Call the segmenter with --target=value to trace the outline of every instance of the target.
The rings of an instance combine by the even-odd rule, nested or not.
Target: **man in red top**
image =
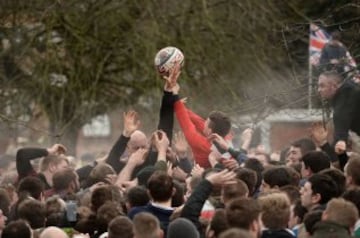
[[[206,120],[205,120],[185,107],[183,100],[182,102],[178,97],[174,104],[174,108],[177,119],[187,141],[192,150],[196,163],[205,168],[211,167],[208,158],[211,151],[211,142],[207,139],[212,133],[216,133],[224,138],[229,132],[231,127],[231,123],[229,118],[223,113],[219,111],[215,111],[211,112]],[[177,83],[177,79],[180,74],[180,67],[181,66],[177,65],[166,80],[171,81],[173,86],[172,91],[174,95],[178,95],[180,87]]]

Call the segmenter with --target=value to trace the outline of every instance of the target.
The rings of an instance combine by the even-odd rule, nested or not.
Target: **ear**
[[[321,220],[324,221],[326,221],[328,217],[328,215],[325,209],[322,214]]]
[[[312,200],[313,204],[319,203],[321,199],[321,196],[318,192],[317,194],[313,194],[312,196]]]
[[[174,186],[172,192],[172,198],[174,196],[176,192],[176,188]]]
[[[163,230],[159,228],[158,230],[159,238],[164,238],[164,234]]]

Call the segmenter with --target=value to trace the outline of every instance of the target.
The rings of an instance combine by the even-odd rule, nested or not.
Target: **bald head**
[[[335,71],[327,71],[322,73],[319,77],[318,84],[318,91],[321,97],[326,100],[331,99],[333,98],[338,88],[340,87],[343,80],[342,76]]]
[[[52,227],[46,227],[48,228],[44,229],[42,233],[41,233],[39,238],[69,238],[67,234],[62,230],[56,227],[50,226]]]
[[[147,138],[145,134],[141,131],[140,130],[136,130],[131,134],[130,139],[128,143],[128,148],[129,154],[131,154],[136,151],[136,150],[140,148],[144,148],[147,147]]]

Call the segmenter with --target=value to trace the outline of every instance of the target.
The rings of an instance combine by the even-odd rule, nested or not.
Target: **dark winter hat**
[[[169,224],[168,230],[167,233],[167,238],[198,238],[200,237],[199,233],[196,228],[194,224],[190,221],[184,218],[177,218]]]

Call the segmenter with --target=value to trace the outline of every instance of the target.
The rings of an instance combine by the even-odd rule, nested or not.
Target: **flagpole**
[[[311,56],[310,50],[311,42],[311,22],[309,25],[309,47],[308,54],[309,52],[308,63],[308,106],[309,114],[312,108],[312,86],[313,82],[312,75],[312,66],[310,58]]]

